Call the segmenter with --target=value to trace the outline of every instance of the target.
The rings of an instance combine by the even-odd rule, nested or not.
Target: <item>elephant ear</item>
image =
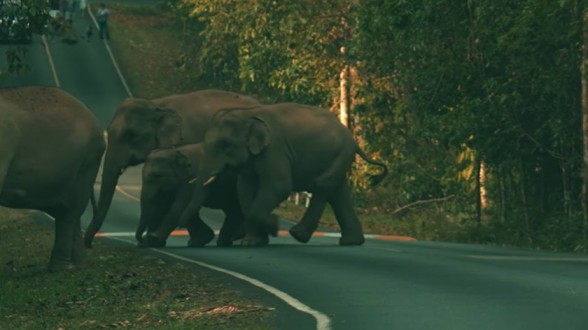
[[[270,133],[269,128],[266,122],[262,119],[258,117],[251,117],[249,120],[249,127],[247,139],[247,143],[249,151],[254,155],[260,154],[270,143]]]
[[[154,124],[156,133],[157,143],[159,148],[171,148],[178,145],[183,141],[182,130],[182,120],[181,116],[171,109],[161,108],[157,108],[155,111],[155,115]]]

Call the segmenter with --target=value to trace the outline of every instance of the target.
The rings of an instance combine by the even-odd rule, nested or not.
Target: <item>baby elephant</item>
[[[15,208],[40,210],[52,216],[55,220],[55,232],[53,248],[49,264],[49,270],[58,270],[70,268],[82,261],[83,250],[80,218],[87,206],[93,193],[93,187],[105,146],[104,137],[97,118],[84,104],[60,88],[37,86],[0,89],[0,205]]]
[[[158,247],[165,246],[167,237],[178,225],[179,217],[191,200],[195,198],[199,199],[196,205],[224,211],[226,217],[217,240],[217,246],[231,246],[234,240],[244,237],[243,218],[237,196],[236,187],[236,173],[228,170],[213,183],[205,187],[195,185],[191,183],[197,174],[203,153],[203,143],[185,145],[177,148],[167,149],[158,149],[150,153],[144,165],[142,174],[141,207],[141,213],[140,222],[135,235],[140,247]],[[188,247],[200,247],[209,243],[215,236],[214,231],[204,223],[196,211],[195,216],[188,222],[187,227],[190,237]],[[148,233],[143,236],[146,228]]]

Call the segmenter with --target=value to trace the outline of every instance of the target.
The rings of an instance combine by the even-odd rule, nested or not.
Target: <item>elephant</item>
[[[204,157],[195,184],[205,186],[227,167],[237,168],[237,190],[244,217],[246,235],[241,242],[244,246],[263,246],[269,243],[268,234],[276,235],[278,227],[277,217],[271,213],[292,191],[308,191],[313,194],[308,208],[300,221],[290,229],[290,234],[298,241],[306,243],[317,228],[321,216],[327,203],[332,207],[341,230],[340,245],[362,245],[365,240],[363,230],[352,204],[350,188],[347,181],[347,175],[357,154],[366,161],[381,168],[380,173],[371,176],[372,185],[379,183],[389,173],[386,164],[369,158],[358,146],[349,130],[341,124],[335,115],[322,108],[294,103],[265,104],[250,109],[226,109],[216,114],[204,140]],[[180,223],[186,223],[197,210],[189,203],[180,218]]]
[[[127,167],[142,164],[150,152],[158,148],[168,148],[181,145],[201,142],[204,138],[204,133],[210,125],[214,113],[224,108],[257,106],[261,103],[252,97],[226,91],[207,89],[184,94],[173,95],[151,100],[130,97],[124,100],[119,106],[107,128],[107,149],[105,153],[100,193],[96,213],[86,230],[84,238],[85,247],[91,247],[93,239],[104,221],[113,198],[114,192],[120,176]]]
[[[102,130],[96,116],[78,99],[58,87],[26,86],[0,89],[0,175],[0,205],[11,208],[40,210],[55,218],[55,228],[54,241],[48,267],[50,271],[68,269],[80,264],[83,259],[83,250],[81,224],[81,217],[93,195],[93,188],[106,146]]]
[[[140,246],[160,247],[165,246],[167,237],[178,225],[179,217],[193,196],[198,196],[200,205],[214,209],[222,209],[226,217],[217,240],[217,246],[231,246],[234,240],[244,237],[243,218],[237,196],[236,184],[237,178],[236,171],[227,169],[210,185],[198,187],[189,181],[196,177],[204,151],[202,142],[168,149],[158,149],[150,153],[145,162],[142,173],[141,206],[141,213],[140,222],[135,236]],[[200,247],[209,243],[215,236],[214,232],[207,226],[202,226],[203,222],[196,213],[197,220],[188,222],[187,227],[190,234],[189,247]],[[148,234],[142,236],[146,228]]]

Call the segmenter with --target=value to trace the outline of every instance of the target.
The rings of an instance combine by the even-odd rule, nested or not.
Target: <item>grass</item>
[[[263,306],[201,272],[196,268],[171,263],[153,256],[106,243],[96,242],[95,250],[101,252],[89,255],[85,265],[73,271],[50,273],[45,269],[53,239],[53,228],[49,223],[34,223],[28,213],[0,208],[0,329],[80,329],[124,328],[135,329],[155,328],[176,329],[213,329],[224,328],[247,329],[270,329],[265,325],[271,317],[270,308]]]
[[[109,7],[113,13],[109,21],[112,38],[110,43],[122,68],[123,73],[136,97],[153,98],[200,89],[206,86],[193,81],[183,65],[184,48],[188,47],[181,37],[183,28],[173,21],[170,12],[162,5],[156,5],[110,4]]]

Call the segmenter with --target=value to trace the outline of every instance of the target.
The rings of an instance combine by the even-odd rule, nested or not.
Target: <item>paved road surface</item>
[[[196,263],[276,308],[276,319],[271,326],[277,329],[563,329],[588,329],[588,255],[538,252],[457,244],[369,239],[363,247],[339,247],[334,237],[314,237],[309,244],[302,245],[286,235],[271,240],[271,245],[265,248],[218,248],[212,245],[201,249],[184,248],[187,238],[182,236],[169,238],[167,248],[151,251],[176,262]],[[7,79],[1,86],[35,84],[54,85],[58,84],[85,102],[97,115],[103,126],[107,125],[116,107],[128,94],[111,60],[105,44],[97,40],[69,45],[56,40],[46,48],[39,37],[29,48],[28,62],[33,68],[28,75]],[[121,190],[116,195],[103,230],[115,239],[127,243],[128,249],[136,249],[130,233],[134,231],[139,215],[138,197],[140,184],[140,167],[127,170],[120,182]],[[206,220],[214,227],[219,228],[220,213],[206,209]],[[87,18],[75,20],[81,36],[85,25],[93,23]],[[90,218],[88,211],[83,220],[86,224]],[[90,252],[99,255],[99,247]]]

